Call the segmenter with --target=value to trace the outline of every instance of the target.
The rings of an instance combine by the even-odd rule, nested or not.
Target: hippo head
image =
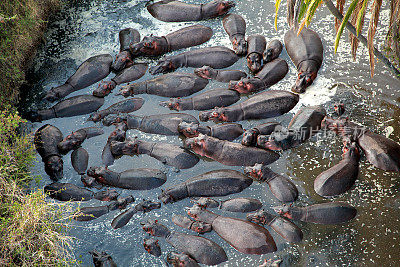
[[[199,124],[191,122],[191,123],[186,122],[182,121],[178,126],[178,131],[184,135],[185,137],[189,137],[190,138],[195,137],[199,135],[199,131],[198,130]]]
[[[126,197],[120,197],[115,201],[108,205],[108,208],[110,211],[118,209],[122,209],[121,210],[126,208],[128,204],[129,204],[135,201],[135,198],[132,196],[128,196]]]
[[[252,213],[248,213],[246,217],[248,221],[252,221],[251,222],[264,225],[270,223],[275,216],[272,215],[267,212],[263,209],[262,209]]]
[[[97,167],[91,166],[87,171],[87,175],[91,177],[97,178],[104,177],[109,171],[104,167]]]
[[[91,177],[87,175],[82,175],[81,178],[81,180],[84,186],[87,187],[93,187],[97,189],[101,189],[103,186],[102,184],[98,183],[94,177]]]
[[[162,192],[158,197],[158,198],[161,202],[165,204],[172,203],[176,201],[173,196],[169,193],[169,190],[163,191],[165,190],[161,190]]]
[[[347,157],[350,158],[354,158],[358,161],[360,158],[360,152],[356,142],[352,142],[352,141],[349,137],[345,137],[344,143],[343,141],[344,146],[342,150],[343,154],[342,156],[343,158]]]
[[[257,146],[261,147],[262,148],[277,151],[279,151],[287,149],[291,147],[293,142],[293,134],[283,127],[279,126],[275,128],[274,132],[271,133],[271,135],[259,135],[257,138]]]
[[[126,139],[128,140],[124,142],[112,141],[110,144],[111,153],[115,156],[130,155],[136,155],[139,153],[138,148],[138,142],[137,138],[133,139]]]
[[[158,240],[153,238],[145,238],[143,244],[144,247],[147,252],[152,255],[157,257],[161,256],[161,249],[159,245]]]
[[[56,155],[52,155],[54,156],[50,156],[45,162],[45,172],[49,175],[51,179],[56,181],[60,180],[63,176],[63,161],[61,157]]]
[[[47,92],[44,98],[45,101],[52,102],[59,100],[61,97],[59,93],[59,92],[53,90],[54,88],[51,89],[51,90]]]
[[[192,218],[197,221],[200,221],[206,223],[212,224],[213,220],[214,219],[210,212],[204,209],[197,205],[194,205],[194,206],[188,209],[187,210],[187,214]]]
[[[119,194],[116,190],[112,189],[108,189],[106,190],[97,192],[96,194],[95,192],[94,198],[98,200],[105,201],[110,201],[117,200]]]
[[[108,142],[117,141],[123,142],[126,138],[127,125],[124,123],[118,123],[116,126],[115,130],[112,132],[108,138]]]
[[[317,71],[307,71],[303,72],[301,70],[298,74],[295,84],[292,88],[292,91],[296,93],[304,93],[307,87],[308,87],[312,84],[314,80],[317,76]]]
[[[235,3],[232,1],[215,0],[213,1],[208,3],[203,6],[203,12],[204,12],[203,16],[206,15],[212,16],[210,15],[213,14],[215,15],[213,16],[220,16],[226,14],[231,8],[235,7]]]
[[[170,98],[170,100],[168,101],[161,101],[159,104],[160,106],[167,107],[172,110],[180,111],[181,110],[180,105],[180,98]]]
[[[197,137],[189,138],[184,141],[184,147],[192,150],[196,153],[202,156],[204,156],[204,152],[206,145],[206,136],[202,134],[199,134]]]
[[[280,215],[289,219],[293,219],[291,213],[291,209],[292,209],[291,205],[285,205],[285,204],[281,206],[277,206],[273,207],[273,210]]]
[[[144,224],[142,224],[142,229],[147,233],[153,236],[159,237],[163,237],[167,236],[170,232],[167,227],[166,227],[163,225],[158,223],[158,220],[148,220],[148,222]]]
[[[336,115],[340,117],[341,116],[343,115],[345,111],[345,107],[343,103],[335,103],[334,106],[334,110]]]
[[[251,130],[246,130],[243,135],[242,139],[241,144],[247,146],[251,146],[255,144],[256,144],[256,140],[259,133],[259,131],[255,129],[249,129]]]
[[[160,74],[161,73],[166,73],[175,70],[176,68],[171,60],[167,59],[163,59],[165,60],[160,60],[157,64],[157,65],[150,68],[149,71],[152,75]]]
[[[144,200],[143,198],[143,201],[136,206],[136,210],[141,211],[144,213],[148,212],[155,209],[160,209],[161,207],[161,203],[157,202],[153,202],[149,200]]]
[[[105,252],[100,252],[96,250],[94,250],[88,253],[92,255],[94,265],[95,267],[102,266],[115,266],[117,265],[113,262],[112,257]]]
[[[245,39],[243,38],[237,38],[236,36],[232,38],[232,41],[233,49],[237,55],[243,55],[247,53],[247,43]]]
[[[131,55],[129,51],[123,51],[116,55],[116,59],[115,60],[112,64],[111,67],[114,71],[118,72],[123,70],[125,68],[132,66],[133,62]]]
[[[133,55],[140,54],[140,51],[141,52],[147,55],[158,55],[163,53],[164,51],[163,42],[166,43],[165,38],[163,37],[159,37],[151,35],[143,38],[143,39],[140,43],[132,44],[130,46],[130,50]]]
[[[64,138],[57,146],[60,153],[64,154],[68,153],[68,151],[78,148],[86,138],[88,136],[87,135],[86,131],[82,130],[78,130],[78,131],[73,132],[69,135]]]
[[[260,79],[250,78],[242,78],[238,81],[231,81],[230,80],[228,89],[234,90],[242,94],[244,94],[252,92],[257,91],[258,88],[262,88],[264,86],[262,81]]]
[[[264,64],[269,62],[277,58],[280,54],[283,48],[283,47],[282,43],[278,40],[274,40],[270,42],[269,42],[265,51],[263,55]]]
[[[215,108],[214,110],[208,111],[203,111],[199,113],[199,117],[200,121],[207,122],[205,121],[211,120],[215,122],[219,122],[228,121],[228,119],[225,115],[224,110],[220,108]]]
[[[122,123],[126,121],[126,114],[110,114],[103,118],[102,122],[104,126],[110,126],[115,123]]]
[[[198,199],[193,201],[191,201],[202,208],[215,208],[219,206],[218,200],[217,202],[216,200],[206,197],[202,197]]]
[[[249,166],[244,169],[245,174],[250,176],[254,179],[258,181],[262,181],[263,175],[263,165],[259,163],[258,163],[253,166]]]
[[[217,73],[218,72],[211,67],[209,66],[203,66],[203,67],[195,69],[194,72],[196,75],[202,78],[207,79],[211,79],[216,77]]]
[[[116,95],[121,95],[125,97],[133,96],[134,94],[132,88],[133,85],[129,84],[128,85],[122,86],[119,91]]]
[[[96,89],[93,91],[93,95],[97,97],[104,97],[110,94],[112,90],[116,87],[116,83],[113,81],[101,81]]]
[[[167,262],[173,266],[196,266],[194,265],[193,264],[194,260],[188,255],[183,253],[179,253],[179,254],[174,252],[170,252],[167,257]]]
[[[210,232],[212,230],[212,226],[208,223],[203,222],[199,221],[197,221],[192,224],[191,229],[198,233],[203,233]]]
[[[253,73],[257,73],[261,68],[261,59],[262,61],[261,55],[260,55],[257,53],[252,53],[247,56],[247,63],[248,67]]]

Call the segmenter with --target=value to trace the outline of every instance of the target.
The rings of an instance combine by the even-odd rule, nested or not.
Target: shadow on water
[[[350,203],[358,208],[358,216],[351,223],[335,226],[325,226],[296,222],[304,231],[304,241],[298,244],[289,244],[271,230],[279,250],[273,255],[245,255],[236,251],[214,233],[208,233],[204,235],[222,246],[228,254],[229,260],[224,266],[258,266],[265,258],[283,258],[283,266],[299,265],[304,266],[394,265],[400,261],[399,228],[400,211],[399,174],[380,171],[372,166],[363,158],[359,178],[352,190],[336,198]],[[96,54],[109,53],[114,56],[118,50],[118,31],[129,26],[138,29],[142,37],[151,34],[164,35],[176,29],[193,23],[166,23],[155,20],[147,12],[144,1],[74,1],[53,18],[46,35],[46,42],[38,53],[29,78],[29,86],[22,91],[21,113],[48,106],[40,100],[48,90],[63,83],[85,59]],[[313,27],[322,37],[325,49],[324,63],[314,84],[301,98],[300,102],[293,112],[303,105],[321,104],[332,113],[332,103],[339,101],[346,103],[348,117],[381,134],[388,134],[395,142],[400,142],[400,84],[381,63],[377,63],[374,80],[370,78],[366,48],[361,47],[356,62],[352,62],[348,43],[341,41],[338,54],[333,54],[334,30],[332,24],[333,17],[319,10],[319,21],[315,20]],[[88,251],[95,249],[108,251],[119,266],[164,266],[163,261],[146,253],[142,245],[145,235],[140,226],[139,222],[156,217],[160,222],[177,231],[190,232],[173,225],[169,218],[174,214],[184,214],[184,207],[192,205],[187,199],[143,215],[137,213],[127,226],[117,230],[110,228],[110,222],[119,212],[112,212],[92,222],[75,222],[70,232],[77,239],[74,245],[74,255],[82,259],[84,265],[92,264]],[[270,166],[273,170],[293,178],[294,183],[298,186],[300,195],[296,205],[305,205],[327,201],[316,194],[313,189],[313,182],[316,176],[340,160],[341,144],[338,137],[319,140],[314,137],[311,141],[293,150],[284,152],[279,160]],[[234,11],[246,18],[248,35],[257,33],[264,34],[268,40],[275,38],[282,40],[286,29],[283,7],[278,22],[278,32],[273,28],[274,0],[258,3],[248,0],[238,1]],[[162,190],[206,171],[229,168],[218,163],[202,160],[194,168],[178,171],[164,166],[153,158],[143,155],[137,157],[122,157],[110,169],[120,172],[130,168],[150,167],[163,169],[167,173],[168,179]],[[54,119],[41,123],[31,124],[34,131],[46,123],[56,125],[65,135],[81,127],[95,126],[92,122],[85,122],[89,115],[78,117]],[[101,151],[112,128],[104,126],[105,134],[86,141],[83,146],[90,154],[89,166],[99,166]],[[266,188],[265,184],[254,183],[250,188],[235,196],[255,197],[261,200],[267,210],[279,203]],[[213,39],[202,46],[220,45],[231,46],[228,38],[221,25],[221,18],[198,23],[212,27],[214,34]],[[134,114],[140,115],[171,112],[157,104],[166,98],[147,95],[138,95],[146,100],[144,106]],[[131,129],[128,136],[156,142],[165,142],[182,145],[180,138],[147,134]],[[64,177],[62,181],[81,185],[80,178],[71,167],[70,154],[64,156]],[[296,70],[284,51],[281,56],[288,61],[290,67],[289,74],[271,89],[289,89],[295,78]],[[144,198],[156,201],[160,188],[147,191],[118,190],[125,196],[132,194],[138,199]],[[43,177],[39,187],[49,184],[50,180],[44,172],[40,157],[32,172]],[[121,96],[113,96],[117,89],[105,99],[105,107],[122,100]],[[388,5],[384,4],[381,24],[388,25]],[[290,113],[275,119],[286,126],[294,113]],[[69,95],[90,94],[98,85],[94,85]],[[240,59],[231,69],[242,69],[247,71],[244,59]],[[265,121],[248,121],[241,123],[247,129]],[[174,249],[165,242],[159,240],[164,254]],[[385,32],[377,32],[377,43],[381,45]],[[92,199],[81,206],[96,206],[100,203]],[[217,82],[211,82],[208,88],[225,86]],[[138,81],[148,80],[152,76],[147,74]],[[245,215],[229,214],[225,215],[245,218]],[[198,112],[190,111],[186,113],[197,116]],[[153,66],[156,59],[151,59],[149,64]],[[192,69],[181,69],[185,72],[192,72]]]

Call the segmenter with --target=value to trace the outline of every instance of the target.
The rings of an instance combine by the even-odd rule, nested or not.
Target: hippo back
[[[46,124],[37,130],[35,134],[34,141],[35,146],[38,153],[39,153],[43,160],[44,160],[48,157],[54,155],[60,155],[57,146],[63,139],[63,136],[60,130],[56,127],[49,124]]]
[[[284,39],[285,44],[287,52],[291,59],[298,69],[299,63],[305,60],[312,60],[316,62],[318,68],[322,65],[323,57],[323,47],[322,42],[320,38],[317,33],[312,30],[307,28],[303,28],[299,36],[297,34],[292,27],[292,29],[286,32]]]

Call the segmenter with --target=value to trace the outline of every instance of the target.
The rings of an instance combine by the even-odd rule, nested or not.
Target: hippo
[[[167,179],[166,174],[159,170],[155,169],[142,168],[140,169],[131,169],[120,173],[114,172],[104,167],[90,167],[87,173],[88,176],[93,177],[100,183],[110,186],[132,190],[150,190],[158,187],[164,184]]]
[[[222,23],[224,28],[226,32],[229,36],[229,38],[233,46],[233,49],[237,55],[245,55],[247,51],[247,43],[245,37],[246,27],[246,23],[242,16],[235,14],[227,14],[223,19]]]
[[[167,258],[167,262],[173,266],[174,267],[183,267],[181,266],[190,267],[200,267],[200,265],[192,258],[189,255],[182,253],[179,254],[174,252],[172,252],[168,254]]]
[[[113,123],[117,123],[124,122],[127,126],[128,129],[136,129],[146,133],[166,135],[179,135],[178,126],[181,122],[193,123],[198,124],[197,119],[191,115],[183,113],[170,113],[168,114],[163,114],[143,116],[137,116],[129,114],[127,115],[120,114],[116,115],[109,115],[103,119],[103,125],[108,126]]]
[[[227,13],[231,8],[235,6],[234,2],[230,1],[215,0],[204,4],[188,4],[183,2],[171,0],[164,0],[148,5],[147,9],[152,16],[157,19],[166,22],[175,22],[198,21],[216,17],[221,16]]]
[[[87,151],[84,148],[80,147],[76,149],[71,153],[71,163],[75,171],[80,175],[86,174],[84,173],[86,172],[88,165],[89,155]]]
[[[63,154],[67,154],[69,151],[74,150],[80,147],[83,142],[87,139],[104,134],[104,132],[101,128],[95,127],[86,127],[88,128],[83,128],[71,133],[71,134],[65,137],[57,146],[59,151]]]
[[[171,245],[176,249],[188,255],[193,258],[196,262],[201,263],[207,265],[215,265],[219,264],[228,260],[227,256],[225,252],[219,245],[212,241],[208,239],[202,237],[171,231],[168,228],[161,224],[156,220],[150,220],[143,225],[143,230],[147,233],[153,236],[158,237],[163,237]]]
[[[243,220],[235,218],[222,216],[203,209],[197,206],[194,206],[187,211],[188,215],[197,221],[200,221],[211,224],[214,231],[223,239],[240,252],[247,254],[256,254],[258,255],[275,252],[277,249],[276,244],[268,230],[256,224]]]
[[[161,251],[161,247],[160,247],[157,239],[153,238],[145,238],[143,242],[144,249],[150,254],[156,257],[160,257],[162,253]]]
[[[101,191],[95,193],[87,189],[79,187],[73,184],[67,183],[63,183],[55,182],[45,186],[43,191],[52,198],[56,199],[60,201],[87,201],[93,199],[104,201],[111,201],[116,200],[119,195],[115,190],[111,190]]]
[[[135,97],[118,102],[105,109],[97,111],[89,116],[88,121],[98,122],[108,115],[110,114],[127,113],[133,112],[139,110],[145,102],[143,98],[141,98]]]
[[[97,97],[104,97],[110,94],[114,88],[118,85],[125,83],[131,82],[139,79],[145,74],[148,68],[148,64],[146,63],[136,63],[122,70],[113,78],[109,81],[104,81],[100,82],[98,88],[93,91],[93,95]]]
[[[49,91],[47,93],[44,99],[48,101],[53,102],[61,99],[73,92],[80,90],[89,86],[99,81],[108,76],[111,71],[112,56],[108,54],[104,54],[91,57],[81,64],[78,69],[63,85],[53,88]]]
[[[318,105],[319,106],[310,106],[301,108],[295,115],[290,122],[288,127],[288,131],[283,131],[277,128],[270,136],[265,136],[259,135],[257,141],[257,146],[260,147],[272,150],[286,150],[297,146],[303,143],[317,133],[321,128],[321,124],[326,115],[326,111],[323,107]]]
[[[189,138],[195,137],[201,134],[207,135],[222,140],[233,141],[242,134],[244,130],[240,124],[234,123],[226,123],[218,124],[210,126],[204,126],[194,123],[181,122],[178,126],[178,131],[184,135]]]
[[[249,36],[247,40],[248,46],[247,56],[246,57],[247,61],[247,65],[251,72],[256,73],[260,71],[262,67],[262,64],[263,54],[266,48],[266,40],[264,36],[260,35],[256,34],[258,35],[253,35]]]
[[[335,115],[337,115],[339,117],[343,115],[345,111],[345,107],[343,103],[335,103],[334,106]]]
[[[251,167],[246,167],[244,171],[246,174],[250,176],[257,181],[262,182],[266,182],[268,185],[271,192],[279,201],[286,202],[293,202],[297,199],[298,195],[298,191],[295,185],[287,178],[274,172],[264,165],[260,164],[256,164]]]
[[[134,139],[128,139],[124,142],[119,142],[113,141],[110,145],[111,152],[115,157],[119,157],[123,155],[127,155],[131,156],[135,155],[146,154],[160,161],[164,164],[180,169],[187,169],[192,167],[196,165],[199,161],[198,157],[188,152],[184,149],[178,146],[166,143],[146,142],[148,141],[139,140],[136,138]]]
[[[264,262],[260,265],[257,267],[280,267],[280,266],[283,261],[280,259],[275,260],[269,259],[264,259]]]
[[[85,187],[100,189],[101,189],[105,186],[104,185],[96,181],[96,179],[85,174],[84,174],[82,175],[81,176],[81,181]]]
[[[183,97],[188,96],[204,89],[208,85],[208,80],[197,76],[193,74],[189,73],[170,73],[168,74],[162,75],[155,78],[138,83],[134,83],[121,88],[119,93],[125,97],[131,96],[137,94],[149,94],[161,96],[166,97]]]
[[[168,101],[164,101],[160,102],[160,106],[168,107],[172,110],[178,110],[176,111],[185,110],[207,110],[212,109],[216,107],[226,107],[231,105],[235,103],[240,100],[240,95],[237,91],[224,89],[225,88],[220,88],[216,89],[213,89],[189,98],[172,98]]]
[[[274,131],[276,127],[280,126],[280,123],[276,122],[269,122],[262,124],[245,131],[242,138],[241,144],[247,146],[255,146],[257,141],[257,137],[260,135],[269,135]]]
[[[77,212],[73,215],[73,219],[79,221],[90,221],[98,218],[112,211],[119,209],[125,209],[127,205],[135,201],[134,197],[132,196],[127,196],[129,197],[119,198],[115,201],[111,202],[110,204],[105,206],[87,207],[80,208],[78,212]]]
[[[193,202],[197,205],[203,208],[217,208],[217,207],[222,210],[232,212],[238,212],[245,213],[258,210],[262,207],[262,203],[258,200],[253,198],[240,197],[226,200],[219,203],[218,201],[209,198],[203,197],[201,197],[201,198]]]
[[[293,28],[286,32],[284,37],[284,41],[287,52],[297,69],[298,73],[297,79],[294,86],[292,87],[292,91],[298,93],[304,93],[307,87],[311,85],[315,79],[323,61],[323,47],[322,42],[317,33],[310,29],[304,27],[298,36],[297,31]]]
[[[316,193],[324,197],[329,197],[339,195],[349,190],[354,184],[358,176],[359,170],[359,165],[360,155],[359,150],[355,142],[346,142],[343,149],[342,160],[337,164],[333,166],[327,170],[318,175],[314,182],[314,189]]]
[[[252,184],[252,179],[237,171],[231,170],[214,170],[216,171],[211,171],[192,178],[165,190],[158,197],[164,204],[171,203],[190,197],[215,196],[224,196],[241,192]]]
[[[346,118],[334,119],[330,117],[326,117],[321,125],[340,134],[340,135],[350,137],[350,139],[355,141],[365,154],[368,161],[376,167],[388,171],[400,172],[400,145],[394,141],[371,131],[360,125],[351,122]]]
[[[113,124],[115,125],[115,129],[110,135],[108,138],[107,142],[103,149],[102,154],[102,162],[106,167],[111,165],[113,164],[115,159],[111,152],[110,145],[111,141],[121,141],[119,142],[125,141],[126,137],[126,133],[128,129],[127,125],[123,122]]]
[[[37,111],[31,111],[28,115],[28,119],[33,122],[40,122],[44,120],[48,120],[53,118],[70,117],[88,114],[93,112],[99,109],[104,103],[104,98],[101,98],[90,95],[79,95],[64,100],[58,103],[50,108]]]
[[[111,66],[111,69],[116,72],[119,72],[126,68],[128,68],[133,65],[133,58],[129,50],[130,43],[131,44],[136,43],[140,41],[140,34],[136,29],[128,28],[127,28],[120,31],[119,34],[120,50]]]
[[[145,36],[141,42],[130,44],[130,51],[133,56],[140,55],[156,56],[164,54],[169,52],[202,44],[208,41],[212,37],[213,33],[212,29],[208,27],[199,24],[182,28],[178,30],[161,37],[151,35],[151,36]]]
[[[273,208],[277,213],[289,219],[319,224],[339,224],[347,222],[351,220],[356,216],[357,212],[355,208],[348,204],[343,202],[328,202],[326,203],[316,204],[305,207],[298,207],[283,205],[285,206],[278,206]]]
[[[153,202],[148,200],[143,200],[143,201],[133,207],[130,208],[125,211],[114,218],[111,224],[111,225],[115,230],[124,226],[129,222],[133,215],[140,211],[144,213],[148,212],[155,209],[160,209],[161,207],[161,203],[157,202]]]
[[[265,64],[274,60],[274,59],[278,58],[281,53],[283,49],[283,47],[282,43],[278,40],[275,39],[275,40],[270,41],[267,45],[265,50],[263,54],[263,63]]]
[[[117,54],[115,59],[111,66],[112,70],[117,73],[122,71],[126,68],[127,68],[131,67],[134,63],[133,58],[130,52],[130,51],[125,50],[125,51],[120,52]],[[107,88],[106,83],[103,88],[103,83],[101,83],[96,91],[98,91],[100,95],[101,94],[102,94],[106,95],[108,91],[113,90]],[[100,85],[102,85],[101,89]]]
[[[278,57],[277,59],[265,64],[261,70],[254,77],[248,78],[243,78],[238,81],[230,81],[228,89],[235,90],[242,94],[252,93],[260,91],[268,88],[277,83],[285,77],[288,72],[288,66],[285,60]]]
[[[244,146],[240,144],[214,138],[200,133],[198,137],[190,138],[186,139],[184,143],[186,148],[190,149],[198,155],[208,157],[225,165],[232,166],[252,166],[257,163],[260,163],[268,165],[275,161],[279,158],[279,154],[275,153],[276,152],[250,147]]]
[[[242,102],[228,107],[216,108],[210,111],[204,111],[200,112],[199,117],[201,121],[205,121],[212,120],[216,122],[230,122],[254,119],[264,119],[279,116],[288,112],[299,102],[299,96],[290,92],[281,90],[274,90],[272,91],[268,91],[257,94]]]
[[[45,165],[45,172],[49,175],[51,179],[56,181],[61,179],[63,176],[63,163],[62,156],[57,147],[58,143],[63,140],[63,136],[61,131],[56,127],[50,124],[46,124],[41,127],[35,132],[34,139],[34,144],[37,151],[41,157]]]
[[[216,69],[221,69],[226,68],[232,65],[238,61],[239,57],[231,49],[221,46],[216,46],[212,47],[209,47],[192,50],[179,54],[167,57],[159,61],[156,66],[151,67],[149,71],[153,75],[161,73],[165,73],[176,70],[181,67],[188,67],[199,68],[205,66],[209,66]]]
[[[92,250],[94,251],[88,252],[92,255],[94,266],[97,267],[117,267],[117,266],[110,255],[109,255],[105,252],[100,252],[96,250]]]
[[[196,221],[191,220],[190,218],[180,215],[174,215],[171,219],[174,224],[187,229],[192,230],[200,234],[201,234],[212,231],[212,227],[210,224]]]
[[[220,70],[214,69],[209,66],[202,66],[204,67],[194,69],[194,72],[196,75],[202,78],[213,80],[215,80],[219,82],[228,83],[231,81],[237,81],[248,76],[247,75],[246,73],[240,70]]]
[[[301,242],[303,238],[303,233],[299,227],[290,221],[282,217],[268,213],[263,209],[256,212],[247,214],[247,220],[257,224],[266,225],[270,226],[273,230],[286,240],[290,242]]]

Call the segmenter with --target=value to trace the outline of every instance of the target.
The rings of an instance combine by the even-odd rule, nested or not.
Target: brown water
[[[223,246],[230,260],[220,266],[258,266],[265,258],[283,258],[283,266],[342,266],[359,265],[374,266],[395,266],[400,264],[399,227],[400,209],[399,174],[382,171],[372,166],[363,158],[361,163],[359,179],[352,190],[334,199],[348,202],[358,209],[358,216],[351,223],[335,226],[325,226],[295,222],[304,231],[304,240],[298,244],[289,244],[271,230],[278,247],[278,252],[260,256],[243,254],[236,251],[213,232],[203,235]],[[118,31],[127,27],[137,28],[143,37],[151,33],[162,35],[192,23],[166,23],[158,21],[149,15],[142,1],[112,1],[88,0],[66,7],[51,23],[46,36],[46,43],[38,54],[32,73],[33,86],[25,93],[27,101],[20,107],[24,111],[44,105],[39,101],[44,93],[52,87],[63,83],[86,58],[97,54],[108,53],[115,55],[118,49]],[[347,41],[342,40],[337,54],[333,55],[334,30],[331,16],[320,11],[312,26],[320,35],[324,43],[325,53],[324,63],[314,84],[301,99],[294,112],[303,105],[321,104],[332,113],[332,102],[341,101],[346,104],[348,115],[352,120],[396,141],[400,142],[400,83],[379,61],[376,65],[375,77],[370,79],[367,50],[361,46],[355,63],[351,58]],[[75,222],[70,232],[76,239],[73,253],[86,265],[91,264],[91,258],[87,252],[95,248],[107,251],[119,266],[165,266],[163,259],[173,248],[164,241],[159,240],[164,253],[160,260],[146,253],[142,245],[145,235],[138,222],[155,218],[175,231],[190,232],[173,225],[170,221],[171,214],[184,214],[183,208],[191,205],[188,199],[174,204],[165,205],[160,209],[144,215],[136,214],[127,226],[117,230],[111,229],[110,222],[120,212],[113,212],[91,222]],[[290,176],[298,187],[300,195],[295,204],[299,206],[329,201],[318,196],[313,189],[313,181],[318,174],[340,161],[341,145],[339,138],[329,138],[319,139],[315,137],[310,141],[295,149],[284,152],[279,160],[270,166],[274,171]],[[264,34],[268,40],[275,38],[282,40],[287,27],[285,23],[284,3],[281,8],[277,32],[273,27],[274,1],[245,1],[238,1],[234,11],[246,18],[248,34]],[[201,160],[195,167],[178,172],[147,156],[120,158],[110,169],[118,171],[143,167],[161,168],[168,173],[168,180],[163,189],[209,170],[229,169],[219,163]],[[81,117],[53,119],[42,123],[33,123],[33,131],[46,123],[56,125],[65,135],[74,130],[95,125],[85,122],[89,114]],[[101,165],[101,151],[112,128],[104,127],[105,134],[86,141],[83,146],[90,154],[89,166]],[[279,203],[266,188],[264,184],[254,183],[251,187],[231,197],[247,196],[260,199],[267,210]],[[201,46],[222,45],[230,46],[229,39],[222,27],[221,18],[198,23],[214,28],[213,40]],[[138,95],[146,100],[144,107],[135,113],[139,115],[165,113],[170,111],[157,105],[166,98],[147,95]],[[278,84],[270,88],[288,90],[295,79],[296,69],[284,51],[281,56],[288,61],[290,67],[289,74]],[[147,140],[183,144],[179,138],[153,135],[131,130],[127,134]],[[80,177],[72,170],[69,153],[64,159],[64,181],[81,185]],[[123,196],[131,194],[138,199],[144,198],[156,201],[159,189],[140,192],[121,190]],[[43,165],[39,157],[33,172],[44,177],[38,186],[42,187],[50,182],[43,169]],[[124,98],[113,94],[106,98],[104,108]],[[381,20],[384,27],[388,25],[388,5],[384,4]],[[275,119],[285,125],[291,120],[293,112]],[[382,46],[386,31],[379,30],[377,34],[378,47]],[[246,62],[242,59],[229,69],[246,69]],[[97,87],[93,85],[69,96],[92,92]],[[243,128],[249,128],[265,121],[242,122]],[[96,201],[89,201],[80,206],[90,206],[103,205]],[[242,218],[246,216],[226,212],[225,215]],[[208,88],[225,86],[214,81]],[[140,81],[149,79],[151,75],[147,74]],[[186,112],[196,116],[199,112]],[[192,72],[191,68],[182,71]],[[149,65],[155,65],[152,59]]]

